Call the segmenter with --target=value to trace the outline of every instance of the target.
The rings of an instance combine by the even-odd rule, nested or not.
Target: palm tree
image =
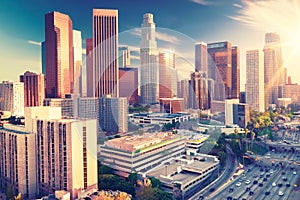
[[[246,151],[248,151],[248,139],[247,138],[249,131],[246,127],[244,130],[245,134],[246,147]]]
[[[255,138],[255,132],[251,132],[251,138],[252,144],[251,142],[252,147],[250,148],[253,148],[253,142]]]

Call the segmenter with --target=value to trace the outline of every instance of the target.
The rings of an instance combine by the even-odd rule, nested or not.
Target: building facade
[[[26,71],[23,76],[22,74],[20,77],[20,82],[23,82],[24,84],[24,106],[26,107],[30,107],[39,106],[43,105],[43,101],[45,97],[45,82],[44,84],[45,78],[43,74],[37,74],[32,72]]]
[[[74,71],[73,44],[72,21],[68,15],[57,12],[52,12],[45,15],[45,35],[46,57],[46,98],[64,98],[66,94],[70,94],[73,92],[74,76],[73,77]]]
[[[208,109],[208,87],[207,83],[206,74],[202,72],[195,72],[191,73],[191,78],[189,82],[190,87],[189,96],[190,97],[189,102],[190,108],[197,109],[205,110]]]
[[[185,109],[184,102],[184,98],[161,98],[159,99],[160,107],[160,112],[163,113],[169,113],[174,114],[179,112],[183,112]]]
[[[235,46],[233,46],[231,50],[232,50],[232,60],[231,58],[232,64],[232,83],[231,94],[231,98],[235,99],[238,98],[239,98],[240,88],[240,51],[239,47]]]
[[[249,104],[250,108],[258,112],[263,112],[265,111],[264,92],[264,75],[263,60],[262,53],[258,50],[251,50],[246,52],[246,83],[245,87],[246,91],[246,103]]]
[[[86,38],[86,85],[87,97],[95,97],[95,85],[93,69],[93,40],[92,38],[88,38],[87,40]]]
[[[130,66],[130,49],[129,51],[128,46],[121,46],[118,48],[118,52],[119,66],[117,67],[121,68],[125,68]]]
[[[203,42],[202,42],[195,44],[195,71],[198,72],[205,72],[203,73],[207,74],[208,68],[207,48],[207,44]]]
[[[94,79],[95,93],[95,97],[103,97],[106,95],[110,95],[113,97],[119,97],[118,68],[118,10],[106,9],[93,9],[93,69]]]
[[[122,68],[119,68],[119,89],[120,89],[119,93],[120,97],[126,97],[129,103],[129,104],[138,103],[138,68],[133,68],[126,67]]]
[[[74,89],[73,93],[78,96],[81,97],[83,92],[82,85],[83,85],[82,80],[82,42],[81,31],[75,30],[73,30],[73,43],[74,61]]]
[[[140,71],[140,84],[141,104],[151,104],[157,102],[158,92],[158,73],[157,52],[157,48],[155,32],[155,24],[153,20],[153,15],[149,13],[143,14],[143,22],[141,30],[142,31],[141,35],[140,50],[140,64],[141,62]]]

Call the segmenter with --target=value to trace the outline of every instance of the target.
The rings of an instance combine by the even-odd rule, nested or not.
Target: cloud
[[[176,44],[180,43],[180,40],[175,36],[168,34],[160,32],[156,32],[156,37],[157,39],[162,41]]]
[[[30,44],[34,45],[41,46],[41,42],[34,41],[30,40],[26,41]]]
[[[233,6],[238,8],[242,8],[242,5],[234,3]]]
[[[189,0],[200,5],[206,6],[214,4],[213,3],[213,2],[206,0]]]

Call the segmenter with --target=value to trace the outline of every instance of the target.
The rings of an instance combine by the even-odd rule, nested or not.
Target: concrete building
[[[217,157],[203,154],[192,153],[189,155],[184,155],[170,159],[162,165],[161,165],[145,174],[150,177],[154,177],[160,180],[162,184],[162,188],[166,191],[171,193],[181,199],[188,199],[192,197],[196,193],[199,191],[199,188],[207,178],[209,178],[213,171],[219,168],[219,161]]]
[[[124,68],[119,68],[119,90],[120,88],[119,95],[121,97],[126,97],[129,103],[129,104],[138,103],[138,68],[131,68],[128,67]]]
[[[74,62],[74,88],[73,93],[81,98],[83,89],[82,88],[83,83],[82,82],[83,78],[82,77],[83,72],[82,71],[82,42],[81,31],[75,30],[73,30],[73,45],[74,59],[73,64]]]
[[[225,100],[225,125],[230,125],[234,124],[234,110],[233,105],[235,104],[239,104],[239,99],[232,99],[228,100]]]
[[[130,116],[130,120],[134,123],[139,125],[143,125],[158,124],[156,125],[171,124],[177,122],[183,122],[187,121],[192,118],[192,115],[184,113],[169,114],[163,113],[150,113],[146,114],[134,114]]]
[[[225,113],[225,101],[211,101],[211,112],[212,114],[221,113]]]
[[[3,81],[0,85],[0,110],[3,111],[10,111],[12,116],[24,116],[24,83],[18,82]]]
[[[97,97],[101,98],[106,95],[110,95],[113,97],[119,97],[119,82],[118,63],[118,10],[108,9],[93,9],[93,68],[95,96],[92,97]]]
[[[291,99],[291,103],[295,103],[300,104],[300,85],[299,85],[296,83],[289,83],[291,84],[286,84],[280,87],[281,92],[282,96],[282,98],[289,98]]]
[[[288,104],[289,106],[292,102],[291,98],[278,98],[278,107],[288,107]]]
[[[127,98],[115,98],[108,96],[99,99],[99,115],[100,117],[99,122],[100,128],[104,131],[112,133],[124,133],[128,131],[128,107]]]
[[[115,170],[117,174],[126,177],[132,172],[143,173],[162,163],[164,161],[175,156],[177,156],[183,153],[185,149],[185,138],[179,135],[168,132],[160,132],[155,134],[145,133],[140,136],[127,136],[110,140],[105,142],[100,148],[100,156],[103,164],[107,165],[111,167]]]
[[[66,94],[70,94],[73,92],[74,76],[73,78],[74,70],[73,47],[72,21],[68,15],[57,12],[51,12],[45,15],[45,35],[46,57],[46,98],[64,98]]]
[[[93,40],[92,38],[88,38],[87,40],[86,38],[86,85],[87,97],[95,97],[95,86],[93,64]]]
[[[232,64],[231,63],[232,68],[232,72],[231,70],[232,76],[231,74],[232,78],[231,98],[235,99],[238,98],[239,98],[240,88],[240,51],[239,47],[235,46],[232,46],[231,50],[232,52],[232,60],[231,58]]]
[[[263,112],[265,111],[264,92],[264,75],[263,60],[262,53],[258,50],[250,50],[246,52],[246,83],[245,87],[246,91],[246,103],[249,104],[250,108],[254,110],[259,112]]]
[[[42,75],[43,73],[46,78],[46,44],[44,40],[41,44],[41,54],[42,68]]]
[[[141,104],[151,104],[157,102],[158,92],[158,69],[157,48],[155,32],[155,24],[153,20],[153,14],[147,13],[143,15],[143,23],[141,28],[142,34],[141,32],[140,53],[140,60],[141,64],[140,69],[140,84]]]
[[[190,87],[189,94],[189,107],[195,109],[205,110],[208,109],[208,87],[207,83],[206,74],[202,72],[195,72],[191,73],[191,78],[189,82]]]
[[[37,175],[36,170],[37,170],[36,161],[36,135],[32,133],[26,131],[24,126],[19,126],[15,125],[5,124],[3,128],[4,129],[0,129],[0,190],[5,191],[9,188],[11,189],[14,195],[21,193],[24,199],[34,199],[38,193]]]
[[[248,123],[249,121],[250,123],[250,109],[248,104],[244,104],[240,103],[238,104],[233,104],[233,124],[237,124],[238,126],[242,128],[246,128]]]
[[[52,98],[50,99],[45,99],[44,102],[44,106],[57,107],[61,107],[61,116],[65,118],[70,118],[77,117],[77,113],[75,107],[75,103],[74,99],[70,98]]]
[[[205,142],[209,137],[209,135],[205,134],[200,134],[202,133],[198,134],[194,137],[188,140],[186,140],[186,147],[187,151],[195,152],[199,153],[199,151],[204,144]]]
[[[43,74],[38,74],[31,72],[27,71],[23,74],[25,75],[20,75],[20,82],[23,82],[24,84],[24,106],[27,107],[41,106],[43,105],[43,101],[45,97],[45,82],[44,84],[45,78]]]
[[[130,66],[130,49],[129,51],[128,46],[121,46],[118,48],[118,52],[119,66],[117,67],[121,68],[125,68],[129,66]]]
[[[189,108],[190,108],[189,103],[189,92],[190,88],[189,79],[184,79],[179,82],[178,83],[178,89],[177,87],[178,92],[177,97],[179,98],[183,98],[184,100],[184,105],[186,109]]]
[[[195,71],[198,72],[202,72],[206,74],[207,76],[208,66],[207,49],[207,44],[203,42],[200,42],[195,44]]]
[[[169,113],[174,114],[179,112],[183,112],[185,109],[184,102],[184,98],[161,98],[159,99],[160,107],[160,112],[163,113]]]

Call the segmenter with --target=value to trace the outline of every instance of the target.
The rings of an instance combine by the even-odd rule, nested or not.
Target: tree
[[[6,191],[6,199],[9,200],[13,200],[14,198],[14,193],[10,185],[8,185]]]
[[[155,178],[156,177],[149,177],[149,178],[151,182],[152,187],[155,188],[156,187],[160,189],[161,188],[161,184],[160,180]]]
[[[138,179],[138,174],[136,173],[130,173],[128,177],[129,182],[133,185],[135,185]]]
[[[144,186],[140,188],[137,192],[136,198],[139,200],[157,200],[155,196],[154,195],[154,191],[152,187],[151,188],[151,184],[150,186]]]
[[[115,190],[123,191],[132,195],[133,196],[135,196],[135,190],[134,186],[127,182],[114,175],[110,174],[102,174],[98,176],[98,186],[99,190],[110,190],[117,191]]]
[[[101,165],[98,169],[98,174],[113,174],[114,170],[110,167],[106,165]]]
[[[21,194],[20,192],[18,195],[13,198],[16,200],[24,200],[24,199]]]
[[[160,200],[172,200],[173,198],[171,194],[167,192],[163,191],[156,187],[157,188],[153,188],[153,191],[155,199]]]

